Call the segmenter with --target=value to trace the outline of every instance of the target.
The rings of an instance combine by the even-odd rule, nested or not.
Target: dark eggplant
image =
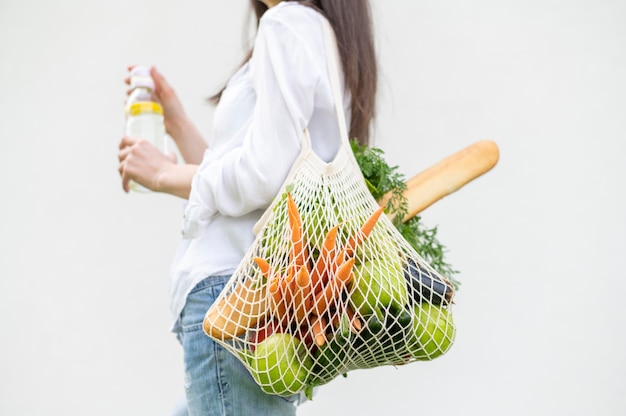
[[[425,302],[437,305],[444,303],[449,304],[452,298],[453,290],[452,286],[443,280],[433,272],[419,265],[412,259],[408,259],[404,269],[404,275],[409,285],[410,298],[414,304]]]

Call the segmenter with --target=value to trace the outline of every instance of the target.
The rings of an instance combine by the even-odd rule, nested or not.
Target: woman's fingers
[[[119,150],[118,155],[118,159],[120,163],[124,162],[130,153],[132,148],[132,146],[127,146]]]
[[[125,84],[130,85],[130,75],[129,75],[124,78],[124,80]],[[127,67],[127,71],[129,72],[137,66],[135,65],[130,65]]]
[[[129,191],[129,185],[131,180],[149,189],[156,190],[159,175],[166,169],[175,164],[175,157],[173,155],[165,155],[152,144],[148,141],[128,136],[124,136],[120,144],[120,149],[118,153],[119,165],[119,172],[121,176],[123,189],[127,192]]]
[[[121,171],[120,174],[122,178],[122,187],[124,191],[124,192],[128,193],[130,190],[130,179],[128,175],[127,175],[125,171]]]
[[[129,164],[129,157],[140,141],[139,139],[129,136],[124,136],[121,141],[119,147],[118,157],[119,163],[118,171],[121,177],[122,181],[122,187],[127,194],[130,190],[131,172],[132,168]]]
[[[155,83],[155,93],[163,100],[168,100],[174,93],[173,89],[162,74],[153,66],[150,70],[151,76]]]
[[[122,149],[126,147],[132,146],[138,142],[140,140],[134,137],[125,135],[122,139],[119,146],[119,149]]]

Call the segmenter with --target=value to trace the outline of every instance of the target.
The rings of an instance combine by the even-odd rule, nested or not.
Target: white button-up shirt
[[[183,240],[173,262],[170,285],[171,307],[175,327],[188,294],[199,281],[207,277],[233,273],[253,240],[252,227],[277,194],[299,153],[304,129],[308,128],[313,149],[322,160],[331,161],[339,147],[340,137],[328,74],[322,28],[321,16],[314,9],[292,2],[283,2],[268,10],[261,19],[251,59],[229,81],[216,110],[212,141],[194,178],[183,222]],[[349,115],[349,95],[345,94],[343,105],[345,113]]]

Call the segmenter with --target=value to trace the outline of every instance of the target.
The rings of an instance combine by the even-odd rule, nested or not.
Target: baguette
[[[466,184],[487,172],[497,164],[499,157],[499,149],[495,142],[488,140],[482,140],[475,143],[449,156],[406,181],[407,188],[403,193],[408,203],[408,212],[403,221],[404,223],[437,201],[461,188]],[[386,205],[392,195],[390,191],[378,201],[380,206]]]
[[[242,335],[249,329],[255,327],[259,321],[265,316],[267,308],[266,301],[266,289],[264,285],[259,285],[251,279],[248,279],[242,283],[239,283],[232,292],[222,299],[208,310],[203,321],[203,328],[205,333],[214,338],[222,340],[229,340]]]

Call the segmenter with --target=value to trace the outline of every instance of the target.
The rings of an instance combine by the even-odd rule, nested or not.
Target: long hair
[[[335,33],[344,74],[345,85],[351,96],[351,121],[349,131],[350,138],[358,140],[360,144],[368,144],[370,135],[370,125],[375,114],[377,83],[377,66],[373,35],[371,14],[368,0],[282,0],[286,1],[296,1],[304,5],[315,9],[327,18]],[[249,0],[256,17],[258,26],[261,17],[269,8],[262,2],[258,0]],[[223,90],[211,98],[213,102],[218,103]],[[246,57],[245,62],[251,58],[251,50]]]

